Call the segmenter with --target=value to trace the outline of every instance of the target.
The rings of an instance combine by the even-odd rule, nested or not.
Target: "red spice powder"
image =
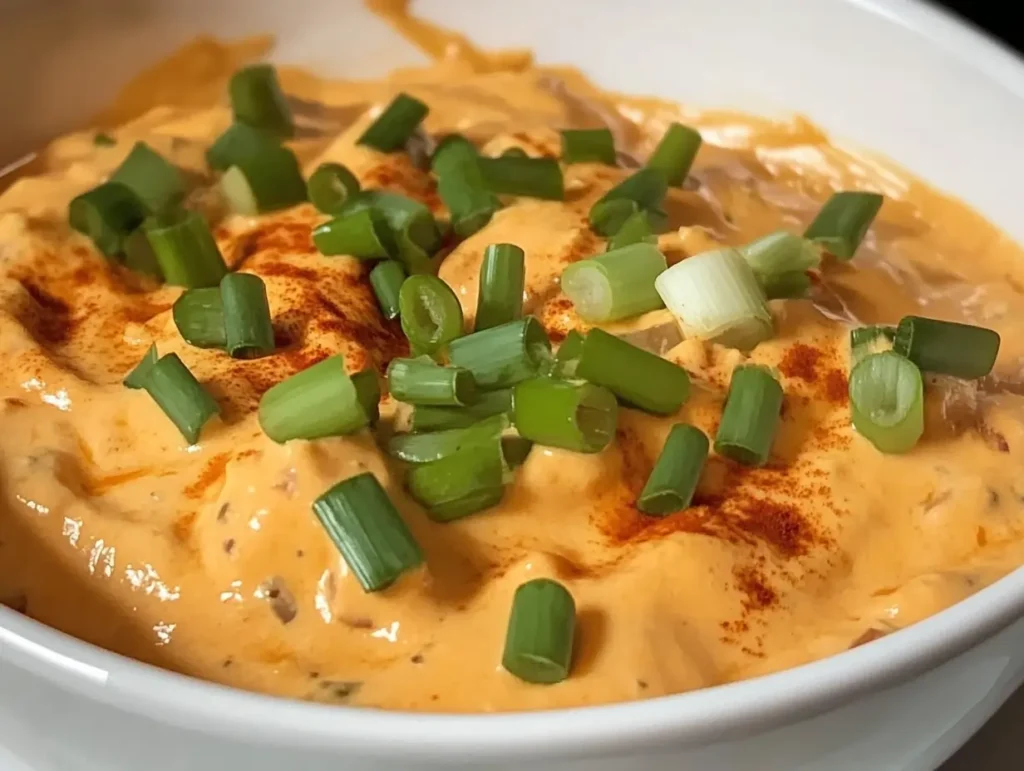
[[[780,372],[787,377],[799,379],[812,384],[817,378],[818,374],[816,370],[819,361],[822,357],[822,351],[815,347],[802,343],[796,343],[787,350],[779,365]]]
[[[829,402],[840,405],[845,404],[848,400],[848,381],[845,373],[839,369],[831,369],[825,374],[823,384],[824,396]]]
[[[778,604],[778,595],[768,582],[761,569],[756,566],[736,566],[732,572],[738,589],[744,594],[743,607],[746,612],[764,611]]]
[[[184,495],[190,498],[197,499],[203,496],[207,489],[225,474],[226,467],[231,458],[231,453],[221,453],[212,457],[196,481],[184,489]]]

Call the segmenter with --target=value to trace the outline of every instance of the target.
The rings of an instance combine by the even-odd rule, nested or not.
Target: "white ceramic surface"
[[[1024,571],[1019,571],[969,600],[908,630],[848,653],[770,677],[674,697],[601,708],[503,716],[422,716],[315,706],[237,692],[157,670],[87,646],[0,607],[0,770],[68,771],[215,769],[345,771],[533,768],[537,771],[679,770],[840,771],[851,769],[918,771],[935,768],[972,734],[1024,679]],[[420,0],[418,10],[467,32],[485,45],[533,45],[542,61],[576,63],[605,86],[702,104],[768,112],[803,111],[839,136],[880,151],[980,208],[1018,240],[1024,240],[1018,193],[1024,158],[1017,145],[1024,129],[1024,65],[974,32],[912,0],[560,0]],[[352,0],[49,0],[0,0],[0,116],[0,165],[99,106],[130,73],[200,31],[233,34],[274,29],[282,36],[277,57],[343,73],[373,74],[420,57]],[[974,142],[973,154],[960,161],[963,140]]]

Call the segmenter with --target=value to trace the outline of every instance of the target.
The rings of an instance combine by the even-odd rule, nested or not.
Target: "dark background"
[[[1020,52],[1024,49],[1024,26],[1014,23],[1013,19],[1019,15],[1017,4],[1011,0],[973,0],[944,0],[936,3],[967,19]]]

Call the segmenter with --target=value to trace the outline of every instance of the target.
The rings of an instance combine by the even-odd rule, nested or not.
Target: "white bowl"
[[[366,770],[507,769],[529,767],[537,771],[698,768],[703,771],[825,769],[933,769],[981,725],[1024,679],[1024,571],[1019,571],[955,607],[870,645],[780,674],[687,694],[607,707],[495,716],[447,716],[391,713],[293,702],[231,690],[159,670],[92,647],[0,607],[0,767],[81,771],[128,769]],[[417,10],[464,31],[485,45],[530,45],[542,61],[575,63],[606,87],[758,112],[805,112],[839,137],[882,152],[977,207],[1018,240],[1024,240],[1018,192],[1024,169],[1018,140],[1024,130],[1024,64],[975,32],[925,5],[909,0],[629,0],[515,0],[425,0]],[[233,34],[272,30],[282,37],[277,57],[347,74],[377,74],[420,57],[352,0],[126,2],[122,0],[65,0],[60,4],[13,3],[0,27],[0,65],[8,75],[0,85],[4,116],[19,115],[0,131],[0,158],[46,138],[99,106],[133,71],[200,31]]]

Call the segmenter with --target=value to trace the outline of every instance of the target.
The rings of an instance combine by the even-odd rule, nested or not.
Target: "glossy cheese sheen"
[[[832,654],[924,618],[992,582],[1024,561],[1024,486],[1017,473],[1024,456],[1020,371],[1024,269],[1020,250],[977,215],[884,162],[844,152],[803,119],[777,123],[601,93],[572,70],[535,68],[524,53],[486,54],[400,13],[402,4],[376,2],[408,35],[446,59],[380,82],[330,82],[290,69],[280,73],[298,119],[297,149],[308,173],[322,160],[344,163],[368,186],[403,192],[441,211],[433,181],[402,155],[385,156],[354,144],[379,107],[402,89],[430,104],[429,132],[465,132],[492,155],[515,145],[534,155],[557,155],[560,128],[610,126],[625,157],[621,169],[586,163],[567,167],[565,203],[513,198],[483,230],[456,246],[440,268],[473,323],[482,251],[489,243],[512,242],[526,250],[526,310],[539,316],[556,342],[580,324],[556,280],[566,265],[605,249],[585,221],[589,206],[650,152],[669,122],[680,117],[706,138],[687,186],[668,193],[673,230],[659,241],[671,264],[704,249],[741,243],[780,227],[800,231],[834,187],[868,188],[886,193],[887,201],[853,264],[829,264],[811,300],[772,303],[777,333],[748,357],[778,370],[786,393],[781,428],[767,467],[749,471],[712,455],[690,510],[664,518],[646,518],[632,507],[673,421],[689,421],[714,435],[732,368],[748,359],[736,351],[678,339],[663,311],[608,327],[666,353],[692,373],[693,393],[678,415],[664,419],[622,409],[617,441],[597,456],[535,448],[498,508],[451,524],[433,524],[402,491],[401,474],[369,435],[276,445],[260,433],[255,410],[261,393],[290,374],[338,352],[352,371],[408,354],[400,326],[382,319],[361,263],[316,254],[309,233],[322,219],[309,204],[257,219],[226,217],[204,170],[203,152],[231,120],[222,96],[230,71],[260,53],[260,40],[230,46],[201,40],[133,85],[100,122],[118,138],[115,147],[95,146],[90,131],[60,139],[0,199],[0,600],[72,635],[160,666],[239,687],[295,697],[398,709],[462,711],[533,709],[643,698],[741,679]],[[183,343],[169,311],[180,290],[148,286],[109,265],[65,224],[67,201],[104,178],[142,138],[194,176],[193,202],[216,222],[215,234],[229,266],[258,274],[266,280],[279,352],[245,362]],[[995,376],[978,384],[929,382],[925,440],[907,456],[883,456],[850,430],[846,391],[848,321],[891,322],[908,312],[983,323],[1004,336]],[[365,595],[311,512],[311,502],[338,480],[367,471],[377,475],[423,548],[428,564],[382,593]],[[555,577],[572,591],[579,614],[571,678],[551,687],[524,684],[499,668],[508,613],[516,586],[535,577]],[[144,392],[124,389],[119,382],[154,341],[162,354],[176,352],[218,400],[223,412],[190,448]]]

